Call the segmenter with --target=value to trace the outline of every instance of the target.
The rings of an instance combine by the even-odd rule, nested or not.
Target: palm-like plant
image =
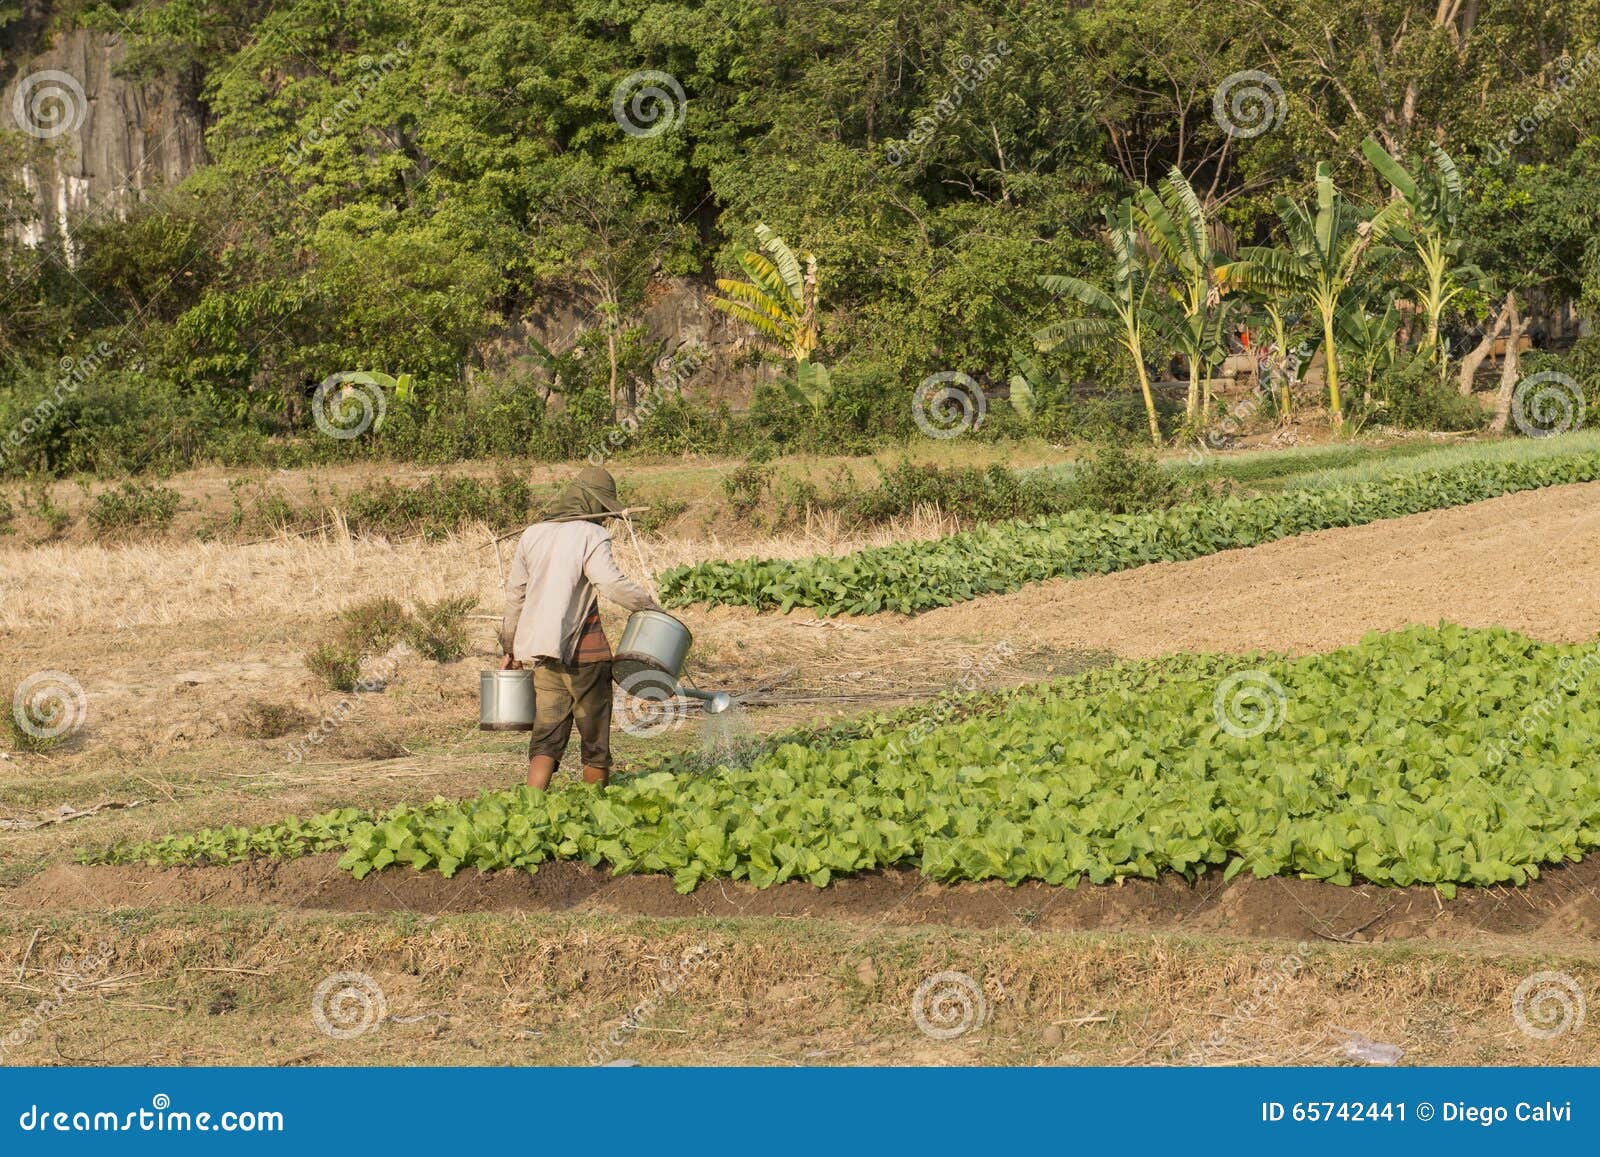
[[[1289,245],[1282,248],[1252,247],[1241,250],[1241,259],[1227,270],[1227,281],[1305,298],[1321,322],[1330,409],[1336,426],[1343,423],[1336,330],[1339,317],[1352,306],[1352,289],[1361,266],[1374,249],[1372,224],[1360,208],[1337,191],[1327,163],[1317,164],[1314,201],[1304,206],[1281,194],[1274,202]]]
[[[1462,208],[1462,181],[1451,157],[1434,143],[1429,160],[1415,166],[1415,173],[1406,169],[1371,136],[1362,141],[1363,153],[1400,197],[1373,221],[1374,232],[1404,248],[1417,260],[1422,276],[1414,291],[1426,324],[1420,350],[1437,361],[1442,379],[1447,370],[1447,357],[1439,340],[1441,318],[1454,298],[1483,281],[1483,275],[1475,265],[1457,263],[1465,244],[1456,234]]]
[[[1394,364],[1399,356],[1399,333],[1403,318],[1393,299],[1384,299],[1381,310],[1375,305],[1372,312],[1359,305],[1344,312],[1338,320],[1337,327],[1339,335],[1353,355],[1368,399],[1375,379]]]
[[[767,255],[751,250],[740,255],[739,262],[749,280],[718,279],[716,285],[726,296],[709,298],[711,306],[750,326],[767,341],[771,351],[795,362],[795,379],[789,386],[791,394],[820,412],[831,390],[831,377],[826,367],[811,360],[818,345],[817,320],[819,281],[815,256],[809,252],[797,255],[786,242],[765,224],[757,224],[755,232],[761,247]]]
[[[1094,316],[1070,319],[1048,325],[1032,334],[1037,347],[1043,352],[1061,344],[1082,344],[1112,336],[1131,358],[1144,401],[1153,445],[1161,445],[1159,423],[1146,363],[1146,343],[1164,329],[1157,302],[1152,300],[1152,283],[1138,253],[1139,231],[1131,201],[1125,200],[1114,209],[1106,210],[1107,240],[1114,254],[1111,293],[1077,277],[1062,275],[1039,276],[1038,284],[1050,293],[1070,298],[1089,310]]]
[[[1231,303],[1223,300],[1223,286],[1227,268],[1218,269],[1214,231],[1198,195],[1180,170],[1174,165],[1157,189],[1144,188],[1133,214],[1148,243],[1169,266],[1174,280],[1171,289],[1182,317],[1172,334],[1173,345],[1185,356],[1189,372],[1186,415],[1191,427],[1204,423],[1210,415],[1210,368],[1225,356],[1223,332]]]

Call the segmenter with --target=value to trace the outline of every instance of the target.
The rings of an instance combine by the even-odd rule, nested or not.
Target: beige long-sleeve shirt
[[[596,523],[586,521],[540,522],[529,527],[519,539],[507,578],[505,614],[499,638],[503,650],[522,663],[546,657],[570,664],[574,661],[583,623],[597,592],[630,611],[659,608],[654,598],[641,586],[626,577],[615,562],[609,533]]]

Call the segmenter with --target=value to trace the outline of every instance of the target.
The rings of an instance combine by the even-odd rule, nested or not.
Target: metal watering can
[[[683,665],[692,644],[692,634],[682,622],[662,611],[645,610],[632,613],[626,625],[612,661],[613,680],[631,694],[647,697],[685,696],[702,702],[709,713],[721,713],[731,707],[732,699],[726,692],[708,692],[684,685],[682,681]]]

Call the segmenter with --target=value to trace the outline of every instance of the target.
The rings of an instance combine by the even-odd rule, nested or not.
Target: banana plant
[[[1463,205],[1461,177],[1451,157],[1436,144],[1432,144],[1430,157],[1410,171],[1390,154],[1371,135],[1362,142],[1362,151],[1376,170],[1393,188],[1399,197],[1374,219],[1373,232],[1410,253],[1417,261],[1421,276],[1413,291],[1426,323],[1420,350],[1437,363],[1442,381],[1447,372],[1448,357],[1439,339],[1441,320],[1453,299],[1483,283],[1484,275],[1477,266],[1458,262],[1465,244],[1456,234]]]
[[[1324,162],[1317,165],[1313,200],[1302,205],[1281,194],[1274,201],[1287,242],[1287,247],[1249,247],[1241,250],[1240,259],[1226,270],[1227,282],[1305,299],[1320,321],[1331,413],[1336,427],[1342,427],[1344,418],[1340,387],[1340,370],[1336,334],[1339,318],[1355,305],[1355,285],[1363,263],[1385,251],[1375,243],[1375,231],[1363,211],[1336,188],[1328,165]]]
[[[1382,373],[1390,368],[1399,356],[1398,338],[1403,318],[1393,299],[1386,299],[1381,312],[1371,312],[1358,306],[1342,313],[1337,326],[1339,336],[1353,355],[1356,369],[1362,376],[1365,401],[1370,402],[1373,382]]]
[[[1050,293],[1076,301],[1095,316],[1068,319],[1042,328],[1032,334],[1037,348],[1042,352],[1060,345],[1079,345],[1110,338],[1130,356],[1143,398],[1153,445],[1161,445],[1161,434],[1147,366],[1147,346],[1159,340],[1169,327],[1139,251],[1139,228],[1131,201],[1126,199],[1115,208],[1106,210],[1107,240],[1114,254],[1111,293],[1075,276],[1049,275],[1038,277],[1038,284]]]
[[[1198,195],[1181,171],[1174,165],[1156,190],[1145,186],[1132,213],[1148,244],[1161,256],[1172,274],[1171,291],[1182,317],[1172,334],[1174,347],[1186,357],[1189,375],[1185,415],[1191,428],[1201,427],[1209,420],[1211,368],[1226,355],[1223,334],[1231,304],[1223,295],[1227,267],[1219,270],[1215,231]]]
[[[831,375],[825,366],[811,360],[819,342],[817,324],[819,281],[815,256],[809,252],[797,255],[787,243],[765,224],[757,224],[755,234],[765,254],[749,249],[738,258],[748,280],[718,279],[716,284],[725,296],[709,298],[712,307],[753,328],[773,351],[795,363],[794,377],[785,387],[792,398],[810,405],[819,414],[832,393]]]

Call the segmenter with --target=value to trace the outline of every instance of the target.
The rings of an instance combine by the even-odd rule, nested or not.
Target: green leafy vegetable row
[[[1159,561],[1180,561],[1327,528],[1356,525],[1474,502],[1522,490],[1600,479],[1600,454],[1580,453],[1540,461],[1476,463],[1448,469],[1410,473],[1363,483],[1247,499],[1232,498],[1135,515],[1107,515],[1083,511],[989,525],[936,540],[872,547],[844,557],[821,556],[792,561],[764,560],[713,561],[669,570],[661,575],[662,600],[668,605],[729,604],[786,611],[801,605],[827,614],[915,613],[1052,579],[1112,572]]]
[[[1357,647],[1297,660],[1201,656],[1106,668],[928,728],[877,729],[833,745],[784,744],[747,764],[698,775],[646,774],[604,790],[500,791],[362,818],[347,812],[260,829],[226,829],[113,850],[105,859],[172,864],[345,848],[341,864],[359,876],[396,864],[436,870],[534,868],[551,859],[578,859],[616,871],[671,873],[680,891],[717,876],[765,886],[797,878],[824,886],[837,874],[907,864],[938,880],[1040,880],[1069,886],[1172,871],[1192,877],[1214,866],[1266,876],[1291,873],[1345,885],[1358,878],[1388,884],[1522,883],[1543,864],[1580,857],[1600,844],[1600,756],[1591,739],[1600,727],[1600,647],[1547,646],[1505,631],[1442,627],[1371,636]]]

